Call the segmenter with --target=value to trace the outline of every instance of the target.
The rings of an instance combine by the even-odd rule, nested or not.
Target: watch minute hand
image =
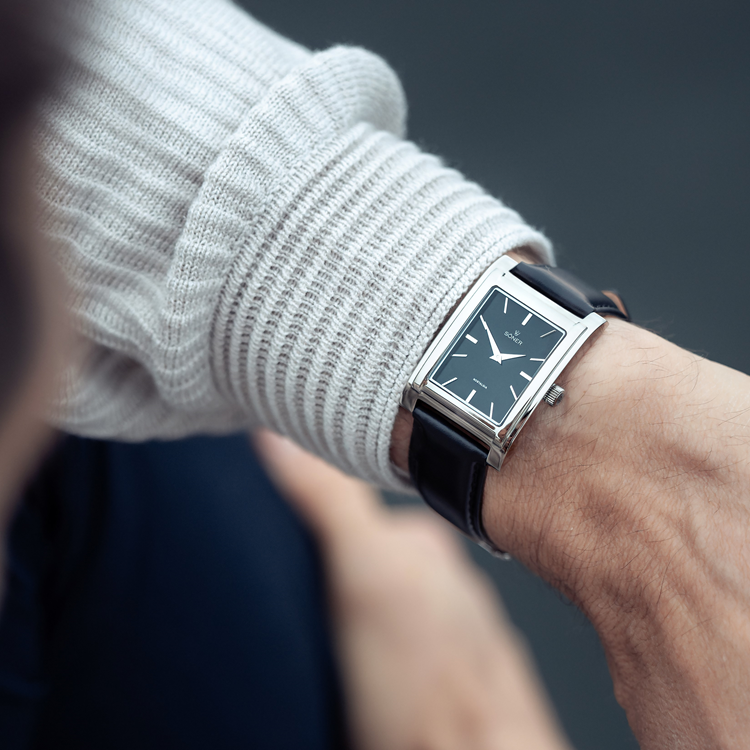
[[[480,314],[480,319],[485,329],[488,336],[489,340],[493,353],[491,359],[493,359],[501,364],[502,364],[503,355],[501,353],[483,317]]]

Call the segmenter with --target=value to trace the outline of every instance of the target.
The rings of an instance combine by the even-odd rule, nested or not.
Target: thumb
[[[383,512],[378,493],[362,481],[347,476],[321,459],[307,452],[288,439],[264,429],[253,434],[253,442],[255,450],[280,493],[293,505],[324,545],[340,547],[350,542],[362,542],[363,538],[374,533],[382,524]]]

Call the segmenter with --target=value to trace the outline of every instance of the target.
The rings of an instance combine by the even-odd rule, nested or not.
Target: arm
[[[750,515],[750,377],[695,356],[636,326],[612,320],[599,337],[578,355],[565,374],[566,399],[558,408],[537,410],[499,474],[490,468],[485,493],[484,519],[494,541],[574,600],[593,622],[604,644],[619,699],[643,748],[745,748],[750,732],[747,706],[750,702],[750,557],[747,551]],[[394,459],[403,466],[408,447],[409,415],[403,412],[394,433]]]

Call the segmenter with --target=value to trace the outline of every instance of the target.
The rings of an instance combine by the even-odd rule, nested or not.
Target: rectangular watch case
[[[582,318],[565,309],[509,272],[518,262],[507,256],[503,256],[490,266],[469,291],[434,339],[413,372],[402,394],[402,405],[410,411],[414,410],[418,399],[430,406],[466,433],[488,448],[487,464],[500,470],[500,466],[521,429],[568,364],[589,337],[607,321],[595,312]],[[430,380],[430,375],[479,307],[495,287],[548,320],[564,332],[563,337],[500,424],[496,424],[487,417],[473,409],[447,389]]]

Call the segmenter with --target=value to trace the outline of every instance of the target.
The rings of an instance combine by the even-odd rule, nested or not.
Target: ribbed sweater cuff
[[[542,258],[550,259],[549,243],[512,211],[430,155],[377,126],[390,118],[369,105],[379,99],[370,95],[358,108],[346,103],[347,119],[339,119],[340,103],[329,81],[374,70],[371,56],[353,50],[335,50],[316,57],[316,63],[283,82],[265,101],[273,120],[260,111],[252,113],[227,146],[206,187],[211,193],[238,196],[236,210],[241,211],[241,196],[257,195],[259,175],[266,174],[264,160],[284,161],[285,174],[267,200],[263,212],[248,223],[220,295],[212,333],[212,366],[219,388],[237,407],[352,473],[394,490],[406,488],[389,461],[391,435],[404,382],[451,308],[486,267],[502,253],[521,246],[533,247]],[[328,87],[316,88],[316,66],[325,71]],[[319,112],[329,113],[322,124]]]
[[[201,432],[219,433],[264,424],[288,435],[347,471],[393,489],[404,488],[388,461],[391,434],[404,381],[453,305],[488,264],[505,251],[525,244],[549,259],[547,242],[508,208],[403,139],[406,107],[398,78],[380,58],[362,50],[341,48],[313,54],[275,35],[226,0],[81,0],[61,4],[73,34],[64,78],[42,113],[38,140],[40,225],[55,247],[69,286],[74,323],[87,345],[64,378],[53,419],[64,428],[83,435],[131,440],[177,438]]]

